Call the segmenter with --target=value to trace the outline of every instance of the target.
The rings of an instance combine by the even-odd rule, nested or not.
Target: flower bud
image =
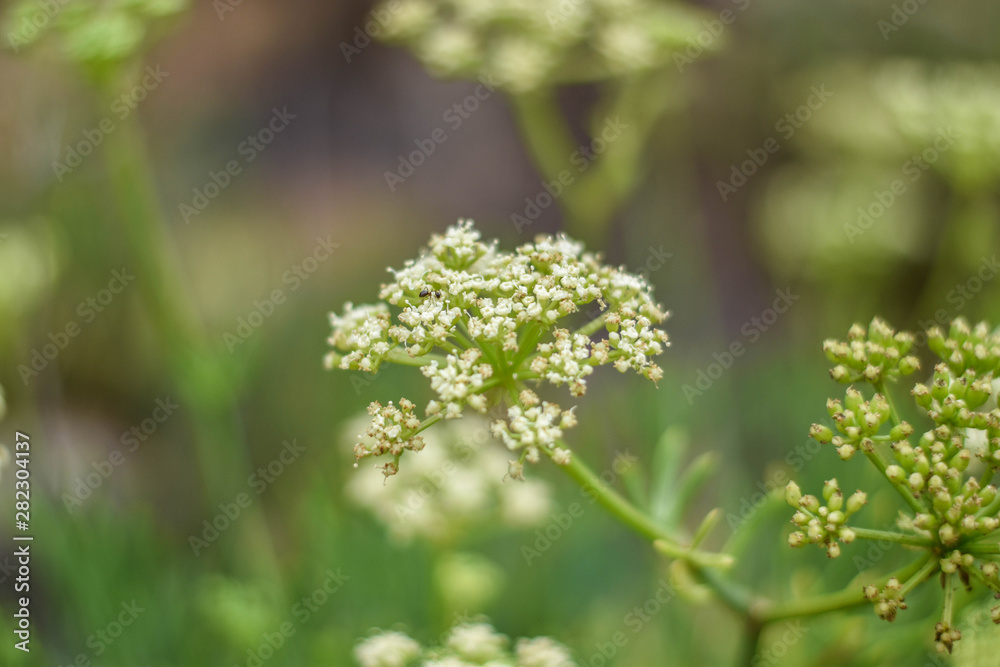
[[[842,383],[846,383],[850,382],[850,373],[847,367],[843,365],[836,365],[830,372],[831,377],[836,381]]]
[[[814,514],[818,512],[820,505],[819,501],[814,495],[803,495],[800,500],[799,507]]]
[[[798,548],[804,546],[808,543],[804,534],[798,531],[794,531],[789,535],[788,539],[788,543],[790,547],[794,548]]]
[[[846,505],[847,514],[853,514],[859,511],[867,502],[867,494],[862,491],[857,491],[848,498]]]
[[[809,433],[809,436],[814,439],[823,444],[829,443],[833,437],[833,432],[829,427],[816,423],[811,426]]]
[[[916,403],[922,408],[927,409],[931,406],[932,400],[931,392],[927,386],[923,384],[916,384],[911,392]]]
[[[919,358],[909,355],[899,360],[898,369],[901,375],[909,375],[911,374],[920,368]]]
[[[881,369],[875,366],[870,364],[865,367],[863,373],[863,377],[868,383],[877,383],[881,377]]]
[[[822,494],[825,500],[829,501],[832,496],[839,491],[839,487],[836,478],[832,478],[824,483]]]
[[[801,489],[794,481],[790,481],[785,488],[785,499],[788,504],[794,508],[799,508],[799,502],[802,497]]]
[[[837,448],[837,453],[840,459],[846,461],[852,458],[856,452],[856,448],[852,445],[848,444],[845,444]]]
[[[841,510],[844,504],[844,497],[841,491],[838,489],[828,500],[827,507],[832,512]]]
[[[908,422],[903,422],[893,427],[890,432],[890,437],[896,441],[904,440],[910,437],[914,431],[913,427]]]
[[[827,549],[827,553],[828,557],[832,559],[837,558],[841,555],[841,548],[838,542],[833,542],[828,545]]]
[[[846,409],[856,414],[859,413],[861,407],[864,401],[863,396],[855,387],[851,386],[846,390],[845,401]]]
[[[919,493],[923,487],[925,482],[924,478],[920,473],[914,472],[909,476],[908,480],[908,484],[911,490],[915,493]]]
[[[945,344],[945,337],[943,332],[940,327],[934,326],[927,330],[927,343],[929,348],[939,357],[944,357],[946,353]]]
[[[892,483],[897,484],[901,482],[906,477],[905,472],[899,465],[892,464],[887,467],[885,472],[886,476]]]

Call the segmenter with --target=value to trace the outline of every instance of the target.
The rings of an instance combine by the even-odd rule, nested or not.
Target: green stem
[[[103,148],[124,231],[136,269],[136,281],[183,405],[191,416],[195,445],[208,507],[216,508],[219,502],[229,502],[246,488],[245,482],[252,468],[244,443],[226,367],[209,341],[183,289],[183,280],[155,191],[152,169],[144,147],[144,138],[134,114],[106,137]],[[221,546],[234,562],[249,562],[259,574],[273,579],[279,571],[274,550],[262,511],[258,503],[246,509],[236,529],[241,544]]]
[[[568,173],[575,179],[581,177],[571,160],[578,147],[551,89],[543,89],[521,94],[513,94],[509,96],[522,137],[539,172],[546,182],[559,181],[562,173]],[[602,245],[601,241],[617,201],[606,182],[588,182],[587,187],[583,189],[578,182],[570,181],[556,200],[564,214],[566,228],[574,235],[594,245]]]
[[[973,543],[961,547],[961,549],[964,553],[968,553],[976,555],[1000,555],[1000,544],[995,542],[993,543]]]
[[[932,540],[916,535],[871,529],[852,527],[851,528],[857,538],[878,541],[884,540],[912,546],[927,548],[933,547],[936,543]]]
[[[947,628],[953,627],[954,598],[955,588],[953,584],[954,576],[953,572],[945,575],[944,588],[944,597],[942,621]]]
[[[866,456],[875,466],[886,480],[916,513],[928,513],[928,507],[918,499],[904,483],[897,483],[890,479],[886,473],[887,463],[873,447],[871,451],[862,450]],[[875,390],[884,397],[890,409],[890,420],[894,426],[899,426],[902,422],[900,415],[887,388],[885,381],[882,380],[874,384]]]
[[[658,550],[672,557],[685,560],[696,565],[714,567],[725,566],[732,563],[732,559],[729,555],[711,553],[690,549],[680,545],[676,537],[654,522],[615,491],[606,485],[581,461],[579,456],[573,455],[568,464],[560,467],[581,486],[584,491],[627,526],[645,538],[656,543]]]
[[[893,398],[888,390],[884,380],[881,380],[874,385],[875,390],[884,397],[890,408],[890,419],[894,426],[899,426],[902,422],[900,415],[894,404]]]
[[[397,347],[389,351],[385,356],[385,360],[395,364],[409,366],[424,366],[429,365],[436,360],[441,367],[447,363],[447,359],[442,355],[430,353],[424,354],[416,357],[412,357],[404,350]]]
[[[751,613],[763,621],[768,623],[792,618],[815,615],[856,606],[868,602],[863,594],[862,586],[858,585],[838,592],[790,601],[778,603],[761,600],[751,609]],[[908,580],[916,573],[922,573],[925,569],[929,575],[937,565],[936,561],[930,553],[910,564],[873,582],[876,586],[881,587],[892,577],[902,580]]]

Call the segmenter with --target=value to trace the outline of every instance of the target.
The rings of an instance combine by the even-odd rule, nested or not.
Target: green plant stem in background
[[[136,265],[137,283],[183,404],[190,414],[198,460],[210,514],[221,503],[233,503],[239,493],[248,493],[246,481],[251,472],[250,462],[243,440],[234,399],[231,395],[225,366],[203,332],[191,302],[185,298],[182,278],[155,191],[152,169],[145,151],[144,137],[134,113],[105,138],[103,146],[125,235]],[[233,566],[248,565],[255,574],[277,580],[280,571],[261,508],[257,502],[244,509],[231,529],[238,539],[220,538],[218,548],[225,552]]]
[[[578,148],[554,97],[554,90],[540,90],[523,94],[513,94],[509,96],[519,125],[522,137],[537,168],[544,180],[550,183],[559,181],[560,173],[567,169],[577,178],[576,167],[571,164],[571,157]],[[556,200],[565,217],[564,225],[568,233],[593,245],[599,244],[604,236],[604,229],[612,211],[612,196],[605,183],[597,182],[593,184],[596,189],[581,193],[581,183],[574,182],[569,185],[562,185],[563,191]]]

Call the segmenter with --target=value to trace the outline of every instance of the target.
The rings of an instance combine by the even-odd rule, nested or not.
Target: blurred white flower
[[[355,647],[354,654],[356,660],[363,667],[404,667],[420,655],[420,645],[410,637],[400,632],[387,632],[382,634],[378,634],[362,641]]]
[[[586,80],[598,80],[669,63],[672,55],[690,46],[704,29],[701,21],[709,16],[694,7],[675,2],[667,4],[646,0],[403,0],[383,37],[409,46],[429,70],[440,76],[475,78],[489,75],[514,92],[525,92],[536,88]],[[392,5],[388,2],[375,12],[387,12]]]
[[[486,620],[474,622],[461,622],[450,631],[444,642],[444,646],[421,648],[418,643],[406,635],[399,632],[377,634],[362,641],[355,647],[355,658],[362,667],[402,667],[419,658],[421,667],[576,667],[566,647],[553,639],[546,637],[518,639],[513,656],[510,650],[508,638],[494,629]]]
[[[354,502],[370,512],[387,527],[394,538],[406,542],[416,537],[445,542],[472,526],[481,527],[502,524],[513,527],[527,527],[542,524],[552,509],[551,494],[547,483],[536,479],[521,481],[506,479],[508,468],[507,457],[491,438],[489,423],[485,418],[470,416],[461,420],[449,421],[423,432],[425,445],[419,456],[412,456],[387,485],[382,474],[365,466],[354,473],[346,488],[346,494]],[[345,426],[345,437],[354,437],[369,425],[369,419],[360,415]]]

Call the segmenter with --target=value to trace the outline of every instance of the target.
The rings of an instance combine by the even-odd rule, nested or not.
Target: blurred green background
[[[606,101],[644,132],[617,200],[597,222],[579,223],[586,193],[568,194],[526,227],[517,223],[550,175],[524,138],[525,118],[516,96],[484,94],[477,81],[434,79],[408,50],[363,40],[371,5],[293,0],[283,3],[198,2],[135,40],[152,45],[109,81],[107,60],[66,62],[55,48],[16,48],[17,20],[8,20],[0,76],[0,380],[8,402],[0,438],[12,450],[15,430],[30,434],[32,445],[32,652],[12,649],[14,542],[0,542],[0,665],[350,665],[353,644],[373,627],[402,629],[431,643],[459,617],[485,614],[509,636],[550,635],[569,645],[580,665],[734,664],[743,630],[722,606],[673,597],[640,623],[635,614],[670,574],[648,546],[592,505],[535,561],[523,555],[552,520],[516,527],[494,519],[433,539],[402,540],[344,490],[355,477],[349,423],[371,401],[430,396],[419,374],[392,367],[373,377],[323,369],[329,311],[374,300],[387,266],[401,266],[433,233],[466,216],[508,248],[540,232],[569,231],[602,248],[609,262],[645,272],[672,316],[660,387],[613,373],[594,378],[571,443],[600,472],[626,450],[639,459],[616,483],[640,500],[656,495],[662,459],[716,454],[690,519],[720,505],[728,515],[710,543],[741,550],[737,577],[776,597],[841,588],[865,566],[888,568],[902,556],[852,544],[840,560],[785,547],[789,511],[760,494],[790,476],[810,488],[835,475],[850,489],[871,471],[810,447],[805,433],[839,389],[829,380],[820,342],[878,314],[906,330],[958,317],[999,320],[1000,134],[1000,5],[978,3],[752,0],[688,3],[694,27],[679,43],[705,35],[706,50],[679,48],[655,67],[551,87],[575,142],[608,117]],[[763,665],[932,665],[929,625],[938,601],[924,592],[891,627],[865,608],[802,622],[788,645],[775,627]],[[552,513],[581,500],[580,491],[549,465],[530,469]],[[447,136],[404,181],[388,186],[386,176],[440,127]],[[13,534],[13,474],[8,464],[0,472],[4,534]],[[971,664],[997,646],[970,630],[955,663]],[[866,511],[871,526],[889,526],[898,507],[876,495]],[[96,32],[79,47],[115,50],[123,32]],[[123,613],[130,621],[112,641],[102,639]],[[608,92],[631,81],[641,86],[633,97]],[[295,632],[262,652],[287,621]],[[458,125],[448,111],[475,98]],[[628,641],[604,655],[619,630]],[[633,120],[653,98],[655,115]]]

